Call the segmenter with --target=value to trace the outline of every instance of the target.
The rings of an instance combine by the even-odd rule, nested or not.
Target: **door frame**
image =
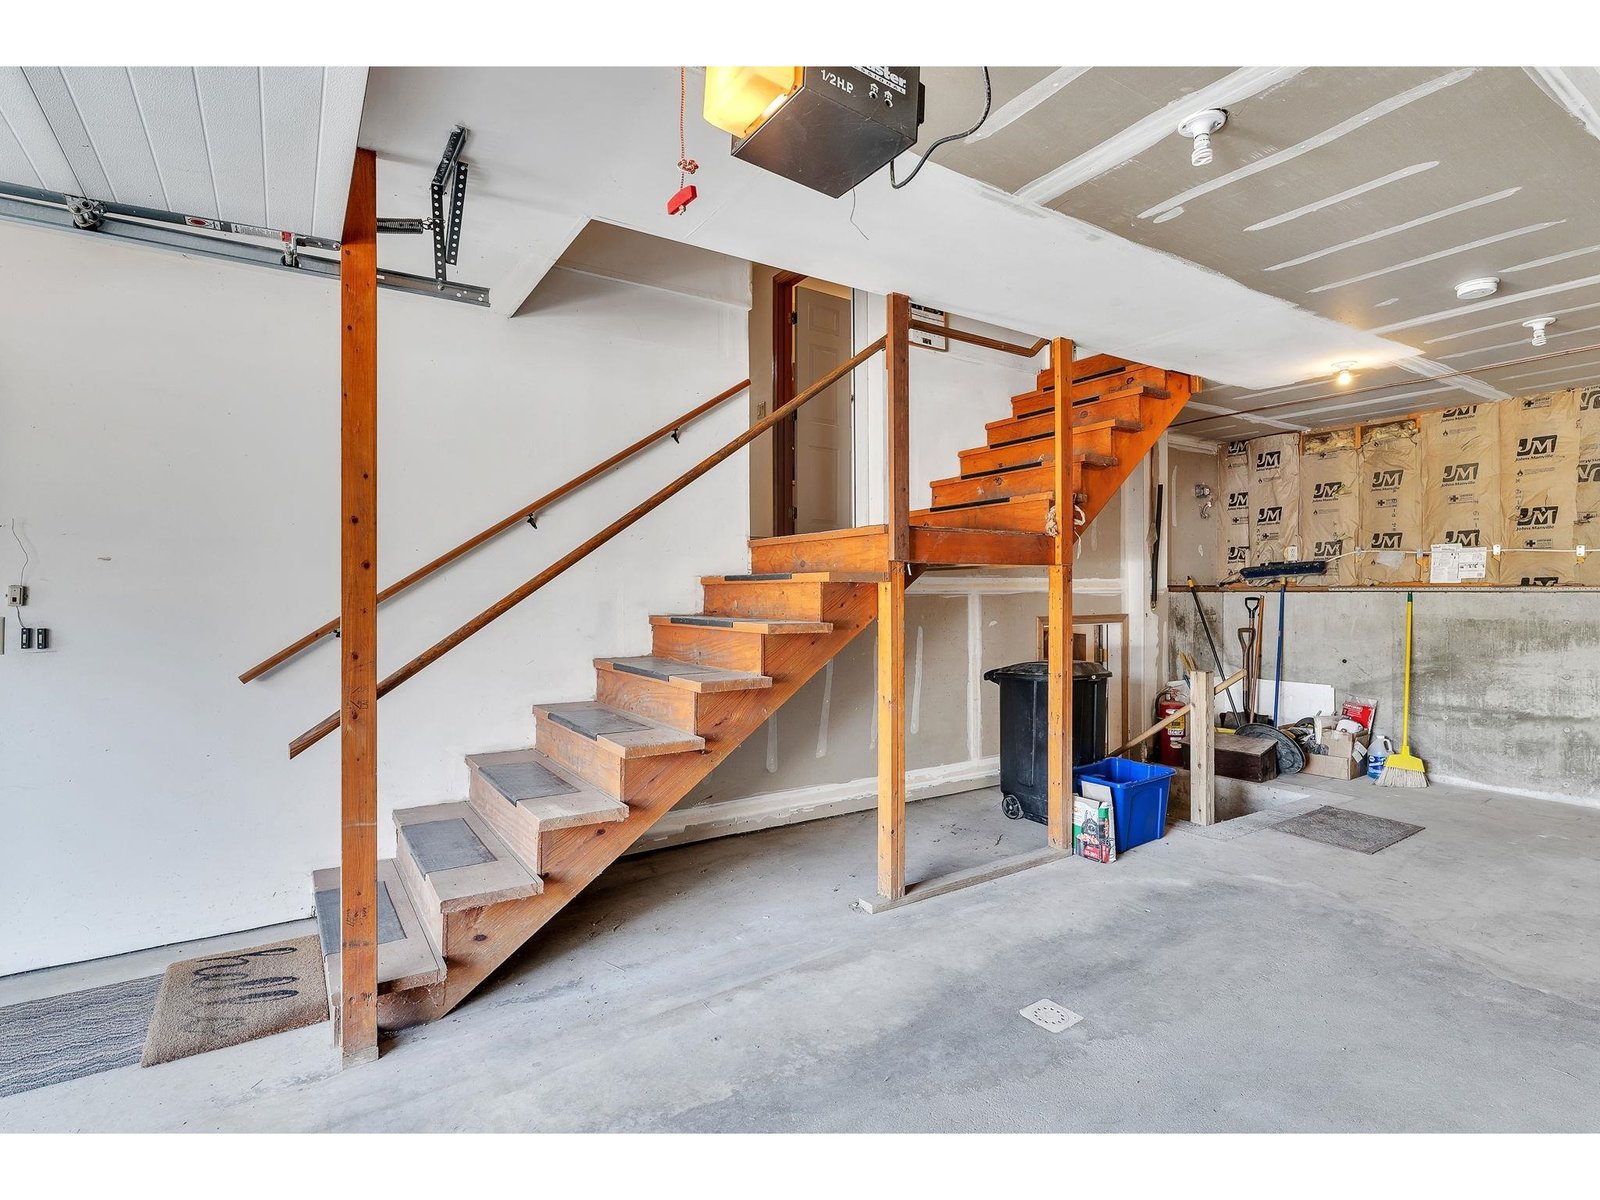
[[[807,275],[792,271],[778,271],[772,279],[772,406],[774,410],[789,402],[796,393],[794,362],[795,340],[796,288]],[[791,414],[772,429],[772,536],[788,536],[794,534],[796,518],[796,466],[797,414]]]

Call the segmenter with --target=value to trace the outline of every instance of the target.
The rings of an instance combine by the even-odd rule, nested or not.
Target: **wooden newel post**
[[[909,515],[909,351],[910,309],[908,296],[892,293],[887,300],[885,356],[886,368],[887,552],[884,581],[878,587],[877,635],[878,737],[878,891],[882,897],[896,901],[905,895],[906,753],[905,708],[905,595],[910,554]]]
[[[377,282],[375,153],[358,149],[351,178],[340,256],[341,328],[341,700],[340,1009],[337,1033],[341,1064],[348,1066],[377,1059],[377,813],[376,496]]]
[[[1051,363],[1054,398],[1054,459],[1053,480],[1055,531],[1052,561],[1049,570],[1047,692],[1048,718],[1047,767],[1047,837],[1050,847],[1068,851],[1072,850],[1072,642],[1072,567],[1075,538],[1075,488],[1073,465],[1071,380],[1074,346],[1071,340],[1057,338],[1051,344]]]

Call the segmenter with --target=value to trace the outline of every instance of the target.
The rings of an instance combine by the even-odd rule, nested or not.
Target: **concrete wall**
[[[0,224],[0,522],[15,519],[30,554],[31,622],[54,629],[51,652],[19,653],[13,613],[0,666],[0,911],[6,914],[0,974],[280,921],[309,913],[309,872],[337,860],[337,739],[289,762],[285,743],[336,705],[333,644],[246,688],[235,674],[337,611],[338,312],[332,283]],[[746,373],[746,316],[741,303],[720,303],[557,269],[517,320],[445,302],[383,293],[380,305],[381,576],[392,579]],[[694,610],[700,573],[745,570],[746,459],[739,455],[383,702],[380,847],[392,851],[391,809],[464,795],[463,754],[531,742],[530,702],[592,696],[592,655],[647,651],[650,612]],[[383,609],[381,668],[397,666],[743,429],[744,407],[735,402],[570,499]],[[15,580],[23,558],[8,531],[0,541],[0,574]],[[747,295],[747,265],[738,266],[722,295]]]
[[[1413,749],[1440,780],[1600,805],[1600,596],[1594,593],[1429,591],[1416,596],[1411,737]],[[1340,700],[1351,694],[1374,698],[1380,704],[1375,728],[1399,744],[1405,607],[1403,591],[1351,591],[1287,595],[1284,678],[1333,685]],[[1239,651],[1234,631],[1245,623],[1244,593],[1202,595],[1227,671],[1238,670]],[[1211,660],[1189,599],[1172,597],[1172,643],[1208,666]],[[1270,680],[1275,672],[1277,598],[1268,594],[1263,676]],[[1175,652],[1168,669],[1177,670]]]
[[[1169,455],[1166,503],[1166,521],[1168,580],[1180,584],[1191,575],[1200,584],[1219,583],[1219,530],[1224,511],[1219,485],[1216,449],[1200,452],[1172,446]],[[1195,497],[1195,487],[1202,484],[1212,489],[1213,503],[1207,516],[1201,516],[1202,502]]]

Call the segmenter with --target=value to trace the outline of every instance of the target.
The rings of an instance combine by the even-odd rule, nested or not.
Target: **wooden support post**
[[[905,604],[906,572],[901,564],[891,564],[888,579],[878,585],[877,635],[878,845],[877,854],[878,894],[885,900],[898,900],[905,895],[906,749],[904,700],[905,692]]]
[[[1073,639],[1071,586],[1074,543],[1075,488],[1073,478],[1071,379],[1074,346],[1070,340],[1057,338],[1050,346],[1055,404],[1053,489],[1056,532],[1049,575],[1048,606],[1049,643],[1048,647],[1047,836],[1050,847],[1072,851],[1072,645]]]
[[[885,354],[887,389],[886,451],[887,467],[886,519],[889,533],[889,560],[903,564],[910,560],[909,509],[909,339],[910,305],[906,295],[896,293],[888,295]]]
[[[1196,671],[1190,679],[1191,711],[1188,718],[1190,757],[1190,820],[1199,825],[1210,825],[1216,821],[1214,754],[1216,705],[1213,674],[1205,671]]]
[[[342,1065],[351,1066],[377,1059],[378,944],[377,821],[376,487],[377,309],[376,158],[371,150],[357,150],[350,185],[340,255],[341,323],[341,733],[341,929],[339,1050]]]
[[[878,744],[878,893],[885,900],[900,900],[905,894],[906,760],[905,693],[905,595],[910,555],[909,512],[909,298],[899,293],[888,295],[885,352],[886,369],[887,555],[885,581],[878,585],[877,681],[878,691],[877,734]]]

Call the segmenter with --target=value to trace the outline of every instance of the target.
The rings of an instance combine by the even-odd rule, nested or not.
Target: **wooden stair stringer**
[[[1118,465],[1099,471],[1085,472],[1081,490],[1088,498],[1080,504],[1086,517],[1078,536],[1106,506],[1167,430],[1190,398],[1189,377],[1169,372],[1168,396],[1146,396],[1141,399],[1141,430],[1116,433]]]
[[[753,702],[741,717],[724,723],[719,736],[707,737],[705,751],[651,757],[629,786],[627,820],[550,832],[541,867],[545,887],[538,895],[445,915],[443,944],[439,949],[448,969],[444,980],[428,987],[393,993],[380,998],[380,1027],[389,1031],[444,1017],[631,846],[859,634],[870,626],[876,613],[876,586],[856,583],[851,601],[834,619],[831,633],[779,635],[768,657],[772,687],[747,693]]]

